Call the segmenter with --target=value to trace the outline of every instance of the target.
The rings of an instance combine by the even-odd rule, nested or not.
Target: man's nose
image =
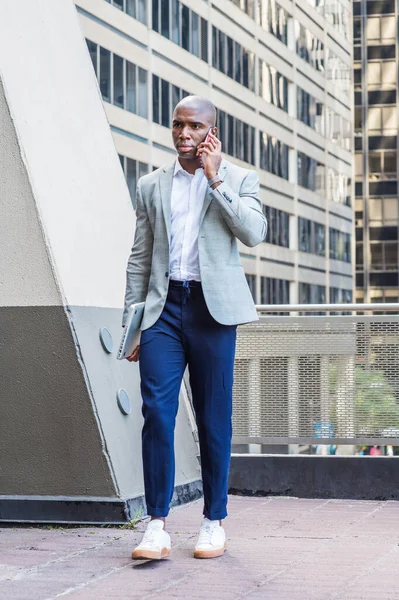
[[[179,137],[182,138],[186,139],[190,137],[190,133],[188,128],[183,128],[180,133]]]

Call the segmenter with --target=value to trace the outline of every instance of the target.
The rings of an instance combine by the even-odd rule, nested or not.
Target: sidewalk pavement
[[[332,500],[313,500],[277,497],[269,498],[252,498],[231,496],[229,500],[229,517],[224,523],[228,541],[228,550],[220,559],[200,560],[192,558],[201,518],[202,502],[198,501],[173,510],[168,518],[167,527],[172,536],[173,551],[170,559],[157,562],[131,560],[130,553],[141,537],[147,521],[140,522],[134,530],[111,527],[84,527],[60,528],[3,525],[0,529],[0,600],[52,600],[58,598],[69,600],[123,600],[127,599],[192,600],[399,600],[399,502]]]

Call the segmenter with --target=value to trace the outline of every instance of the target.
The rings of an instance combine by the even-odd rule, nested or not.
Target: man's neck
[[[196,170],[200,168],[202,166],[198,158],[192,159],[184,159],[180,157],[177,158],[177,159],[184,170],[188,172],[190,174],[195,174]]]

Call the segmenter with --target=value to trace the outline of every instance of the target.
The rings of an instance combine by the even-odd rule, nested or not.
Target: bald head
[[[191,95],[182,99],[176,106],[174,110],[174,115],[180,108],[188,109],[201,115],[202,119],[206,119],[209,124],[209,127],[214,127],[216,124],[216,115],[217,117],[216,109],[213,103],[209,99],[199,96]]]

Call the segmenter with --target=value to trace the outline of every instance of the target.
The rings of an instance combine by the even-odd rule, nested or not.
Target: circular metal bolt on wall
[[[129,415],[131,412],[131,406],[130,399],[126,391],[122,388],[118,390],[117,395],[117,400],[119,408],[124,415]]]
[[[105,352],[109,353],[109,354],[113,352],[114,348],[112,336],[108,329],[106,328],[101,328],[99,332],[99,335],[101,343]]]

